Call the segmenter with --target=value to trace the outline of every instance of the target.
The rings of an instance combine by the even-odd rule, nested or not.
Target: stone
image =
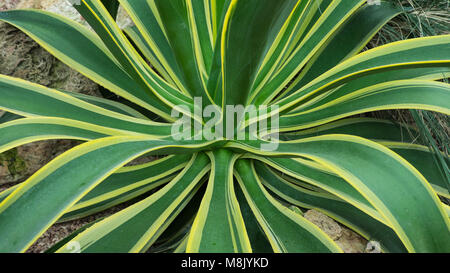
[[[346,253],[364,253],[367,244],[367,240],[351,230],[339,224],[331,218],[324,214],[316,210],[308,210],[304,215],[305,218],[317,226],[323,231]]]
[[[0,23],[0,74],[6,75],[19,78],[52,88],[60,89],[77,92],[85,94],[97,96],[100,94],[98,85],[77,72],[73,70],[58,60],[46,51],[30,38],[15,27],[5,23]]]
[[[79,141],[63,140],[49,140],[47,141],[43,141],[35,142],[21,146],[0,154],[0,184],[12,184],[24,181],[30,176],[57,156],[80,143]]]
[[[20,1],[21,0],[2,0],[0,3],[0,11],[8,10],[11,9],[15,8]]]
[[[346,253],[364,253],[365,248],[367,243],[367,240],[351,230],[346,228],[343,228],[342,236],[337,240],[335,240],[336,244]]]
[[[87,23],[70,3],[69,1],[65,0],[22,0],[17,4],[16,8],[32,8],[39,9],[51,12],[62,15],[83,25],[89,28]],[[117,19],[117,23],[120,28],[124,28],[133,25],[132,21],[124,9],[120,6],[118,13]]]
[[[380,242],[374,241],[369,241],[366,246],[365,251],[365,253],[381,253],[381,247]]]
[[[336,240],[340,238],[342,235],[342,230],[341,226],[334,221],[334,220],[322,213],[318,211],[314,210],[308,210],[304,215],[305,218],[313,223],[317,226],[329,236],[332,240]]]

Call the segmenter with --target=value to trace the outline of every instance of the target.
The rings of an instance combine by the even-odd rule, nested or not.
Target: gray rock
[[[369,241],[365,249],[365,253],[381,253],[381,246],[379,242],[375,241]]]
[[[92,95],[99,95],[99,90],[98,85],[88,79],[59,61],[18,29],[5,23],[0,23],[0,74],[16,77],[53,88],[62,89]]]
[[[15,8],[20,1],[21,0],[2,0],[0,3],[0,11],[7,10]]]
[[[318,211],[314,210],[308,210],[304,215],[305,218],[317,226],[323,231],[346,253],[364,253],[367,244],[367,240],[351,230],[339,224],[331,218],[324,214]]]
[[[343,231],[342,235],[339,239],[335,241],[338,246],[346,253],[364,253],[365,248],[367,243],[367,240],[362,237],[358,234],[349,229],[343,227]]]
[[[68,140],[50,140],[46,141],[41,141],[28,144],[21,146],[0,154],[0,184],[14,184],[25,180],[34,173],[57,156],[69,149],[77,145],[80,142]]]
[[[323,231],[333,240],[338,240],[342,235],[342,230],[341,226],[334,221],[334,220],[322,213],[318,211],[314,210],[308,210],[304,215],[305,218],[313,223],[317,226]]]
[[[15,0],[16,5],[11,4],[9,8],[32,8],[39,9],[51,12],[62,15],[65,17],[75,21],[89,28],[90,28],[85,20],[81,16],[76,9],[72,7],[68,0]],[[133,25],[133,23],[129,16],[124,9],[120,6],[118,13],[116,22],[120,28],[124,28]]]

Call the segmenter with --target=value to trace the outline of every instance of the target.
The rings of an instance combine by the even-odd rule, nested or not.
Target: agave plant
[[[439,81],[447,77],[450,70],[450,35],[400,41],[360,53],[370,40],[398,11],[386,2],[355,0],[119,0],[136,25],[122,31],[115,22],[118,4],[114,1],[83,0],[73,5],[90,25],[90,29],[58,15],[36,10],[15,10],[0,13],[0,19],[20,29],[60,60],[121,98],[124,103],[56,90],[7,76],[0,76],[0,108],[20,118],[0,124],[0,153],[29,142],[51,139],[76,139],[84,142],[59,156],[24,182],[0,194],[0,252],[24,252],[53,224],[87,216],[133,199],[133,205],[80,229],[53,247],[52,252],[72,252],[74,247],[83,252],[341,252],[335,241],[302,216],[305,209],[317,209],[369,240],[379,241],[384,252],[450,252],[449,207],[442,202],[450,197],[448,184],[433,162],[433,155],[426,147],[416,143],[409,133],[416,129],[387,121],[357,116],[370,111],[396,109],[418,109],[450,114],[450,85]],[[154,162],[132,166],[126,165],[140,156],[158,156]],[[243,114],[229,110],[239,106],[245,109]],[[246,110],[254,107],[256,115]]]

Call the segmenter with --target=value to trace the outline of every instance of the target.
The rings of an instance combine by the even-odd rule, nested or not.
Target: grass
[[[371,46],[375,46],[395,41],[413,38],[446,34],[450,34],[450,0],[388,0],[390,1],[403,10],[403,13],[395,18],[390,22],[380,31],[375,39],[371,42]]]
[[[406,39],[446,34],[450,34],[450,0],[390,0],[404,11],[386,25],[375,37],[368,46],[369,49],[383,44]],[[370,113],[370,115],[378,117],[382,116],[404,124],[415,125],[419,131],[419,135],[415,136],[417,141],[427,145],[435,155],[435,161],[441,171],[442,178],[447,181],[447,184],[450,190],[450,173],[448,163],[450,148],[450,121],[449,116],[428,111],[406,110],[398,110],[394,111],[386,111],[383,113]],[[450,204],[450,200],[443,200],[448,204]]]

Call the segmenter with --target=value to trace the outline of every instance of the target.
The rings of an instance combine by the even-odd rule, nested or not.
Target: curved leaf
[[[213,142],[208,143],[194,142],[189,145],[184,145],[171,141],[156,141],[143,137],[126,136],[105,138],[88,142],[72,149],[53,160],[23,183],[0,204],[0,233],[9,235],[0,237],[0,252],[12,252],[25,251],[44,231],[93,188],[106,178],[128,162],[146,153],[153,154],[183,153],[188,151],[195,152],[209,146],[217,145]],[[42,202],[42,196],[46,196],[46,202]],[[74,181],[73,177],[79,178]]]
[[[443,35],[441,36],[412,39],[393,43],[378,47],[359,54],[341,63],[314,80],[293,93],[289,96],[277,102],[280,106],[280,111],[288,110],[298,105],[305,100],[316,96],[352,80],[358,77],[375,73],[380,72],[419,67],[446,67],[450,61],[450,55],[448,54],[450,47],[449,43],[450,39],[450,35]]]
[[[357,137],[342,135],[328,135],[296,141],[279,143],[279,149],[275,152],[262,151],[258,149],[262,142],[236,142],[228,144],[228,147],[245,150],[256,154],[302,156],[309,158],[331,169],[342,177],[365,197],[380,213],[402,241],[408,251],[413,252],[449,252],[450,236],[448,232],[450,223],[436,194],[423,176],[411,165],[405,160],[382,145]]]
[[[29,117],[35,116],[56,117],[70,119],[102,126],[105,127],[119,129],[135,135],[139,132],[151,135],[168,136],[171,132],[171,124],[159,123],[148,120],[139,119],[107,110],[97,106],[83,101],[59,91],[11,77],[0,75],[0,109],[4,109],[11,112]]]
[[[369,216],[360,210],[338,198],[328,194],[314,192],[298,186],[283,179],[268,168],[267,165],[255,161],[255,168],[264,185],[280,197],[292,204],[305,208],[319,210],[339,222],[351,228],[369,240],[379,241],[384,251],[396,253],[398,252],[405,253],[406,249],[391,228]]]
[[[157,98],[148,92],[135,81],[123,70],[114,57],[99,38],[84,27],[61,16],[44,11],[30,10],[15,10],[0,13],[0,20],[12,24],[20,29],[51,53],[65,63],[99,84],[106,87],[113,92],[137,104],[148,108],[160,115],[170,120],[170,108],[165,105]]]
[[[262,228],[272,247],[275,252],[342,252],[326,234],[313,224],[309,222],[301,216],[288,208],[284,207],[271,197],[263,187],[257,176],[253,166],[248,160],[238,160],[236,164],[236,176],[248,202],[255,216]]]
[[[194,155],[194,156],[183,171],[171,182],[151,196],[105,219],[94,225],[71,240],[78,242],[81,247],[80,251],[85,253],[94,252],[138,252],[145,251],[161,234],[190,200],[198,189],[200,179],[209,171],[209,161],[206,155],[202,154]],[[63,246],[57,252],[68,252],[67,247]]]
[[[289,131],[308,128],[353,115],[378,110],[401,109],[420,109],[433,111],[450,114],[450,84],[429,81],[413,80],[398,81],[389,82],[369,87],[338,98],[333,101],[326,103],[315,108],[304,112],[282,115],[280,118],[280,131]]]
[[[226,150],[218,150],[210,154],[211,162],[211,173],[206,192],[197,215],[194,221],[189,237],[186,252],[251,252],[251,247],[234,190],[233,179],[233,167],[235,162],[239,155],[235,155]]]

